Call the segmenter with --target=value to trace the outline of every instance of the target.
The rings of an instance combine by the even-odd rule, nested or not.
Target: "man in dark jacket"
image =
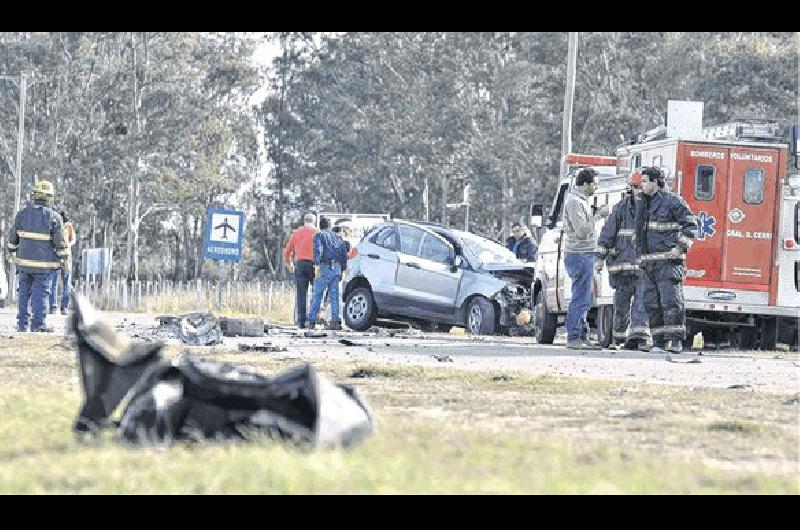
[[[521,260],[527,262],[536,261],[538,247],[530,236],[525,226],[516,221],[512,226],[512,234],[506,241],[506,245],[509,250],[515,253],[516,257]]]
[[[32,194],[32,201],[17,213],[8,240],[7,248],[12,259],[17,266],[19,281],[17,331],[27,331],[29,316],[28,307],[30,302],[33,313],[30,330],[34,332],[53,332],[45,323],[50,286],[49,278],[53,270],[66,267],[69,251],[64,235],[61,216],[51,208],[54,197],[54,186],[48,181],[38,181]]]
[[[315,270],[315,277],[312,290],[312,305],[309,314],[309,328],[314,329],[324,293],[327,289],[331,304],[331,329],[336,330],[341,329],[339,307],[339,280],[347,265],[347,251],[345,243],[341,237],[330,230],[330,224],[329,219],[322,217],[319,224],[321,231],[314,236],[313,255]]]
[[[599,271],[603,268],[604,259],[608,266],[609,282],[614,291],[613,339],[618,346],[624,344],[626,349],[635,349],[644,347],[648,339],[649,333],[643,299],[643,286],[641,282],[641,271],[637,263],[637,256],[633,241],[635,230],[635,215],[640,191],[641,177],[640,173],[634,173],[629,184],[626,196],[614,206],[602,229],[597,243],[595,268]],[[631,307],[633,301],[633,312]]]
[[[686,254],[695,239],[697,227],[695,217],[683,199],[665,189],[665,176],[658,167],[647,167],[642,170],[642,184],[643,198],[637,210],[635,242],[639,263],[643,271],[644,301],[654,344],[652,353],[660,353],[666,350],[675,353],[682,351],[682,341],[686,335],[683,284]]]

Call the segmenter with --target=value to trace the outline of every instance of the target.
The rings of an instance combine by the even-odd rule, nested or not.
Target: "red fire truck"
[[[699,235],[687,255],[684,291],[689,336],[702,330],[707,341],[729,343],[734,347],[774,349],[777,341],[796,345],[800,310],[800,175],[788,175],[788,146],[781,139],[776,123],[749,120],[703,128],[697,139],[657,138],[617,149],[617,173],[627,174],[644,166],[660,166],[666,170],[670,189],[684,198],[697,218]]]
[[[594,206],[613,205],[622,198],[628,175],[644,166],[659,166],[667,174],[667,186],[685,199],[698,221],[698,237],[687,254],[684,296],[687,313],[687,344],[697,332],[702,331],[706,342],[746,349],[774,349],[778,341],[797,347],[800,316],[800,174],[788,174],[789,149],[774,123],[749,120],[712,127],[696,127],[689,135],[661,126],[618,148],[615,156],[616,171],[605,171],[610,158],[569,155],[567,161],[578,164],[560,182],[549,217],[543,223],[542,205],[537,205],[532,223],[540,232],[539,261],[532,291],[533,325],[538,342],[553,342],[556,327],[563,319],[570,299],[570,283],[563,266],[562,208],[565,192],[574,185],[574,172],[581,165],[594,167],[600,171],[599,188],[594,197]],[[595,281],[592,309],[589,316],[606,344],[611,333],[612,294],[605,270]],[[800,128],[794,127],[792,154],[796,157],[800,147]]]

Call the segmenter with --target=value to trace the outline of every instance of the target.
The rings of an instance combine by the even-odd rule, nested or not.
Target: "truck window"
[[[663,158],[662,154],[657,156],[653,157],[652,164],[652,166],[659,167],[663,165]]]
[[[642,161],[642,157],[641,153],[634,155],[633,162],[633,169],[637,169],[641,167]]]
[[[695,182],[695,191],[694,195],[696,200],[702,200],[709,201],[714,199],[715,179],[716,168],[712,165],[698,165],[696,169]]]
[[[761,204],[764,200],[764,190],[765,186],[764,177],[764,171],[757,168],[747,168],[745,172],[743,190],[743,199],[746,204]]]
[[[794,232],[795,236],[795,242],[800,244],[800,201],[795,206],[794,220],[795,230]],[[799,261],[795,263],[800,263]]]

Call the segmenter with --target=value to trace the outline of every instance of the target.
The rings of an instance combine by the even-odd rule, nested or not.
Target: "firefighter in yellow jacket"
[[[27,331],[30,315],[28,310],[29,302],[33,313],[30,325],[30,332],[53,332],[45,324],[50,286],[49,278],[53,270],[68,266],[66,262],[69,252],[64,234],[61,216],[52,209],[54,190],[52,183],[48,181],[38,181],[32,193],[32,201],[17,213],[8,238],[7,250],[18,270],[18,308],[17,331]]]

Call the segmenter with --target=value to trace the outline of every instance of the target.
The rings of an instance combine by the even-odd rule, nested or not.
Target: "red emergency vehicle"
[[[698,236],[687,255],[684,291],[689,337],[701,330],[707,342],[730,343],[732,347],[774,349],[777,341],[797,346],[800,309],[800,175],[790,175],[788,169],[788,145],[781,139],[776,123],[747,120],[706,128],[693,139],[665,138],[666,128],[639,142],[617,148],[617,174],[628,174],[644,166],[661,166],[665,171],[669,188],[684,198],[697,218]]]

